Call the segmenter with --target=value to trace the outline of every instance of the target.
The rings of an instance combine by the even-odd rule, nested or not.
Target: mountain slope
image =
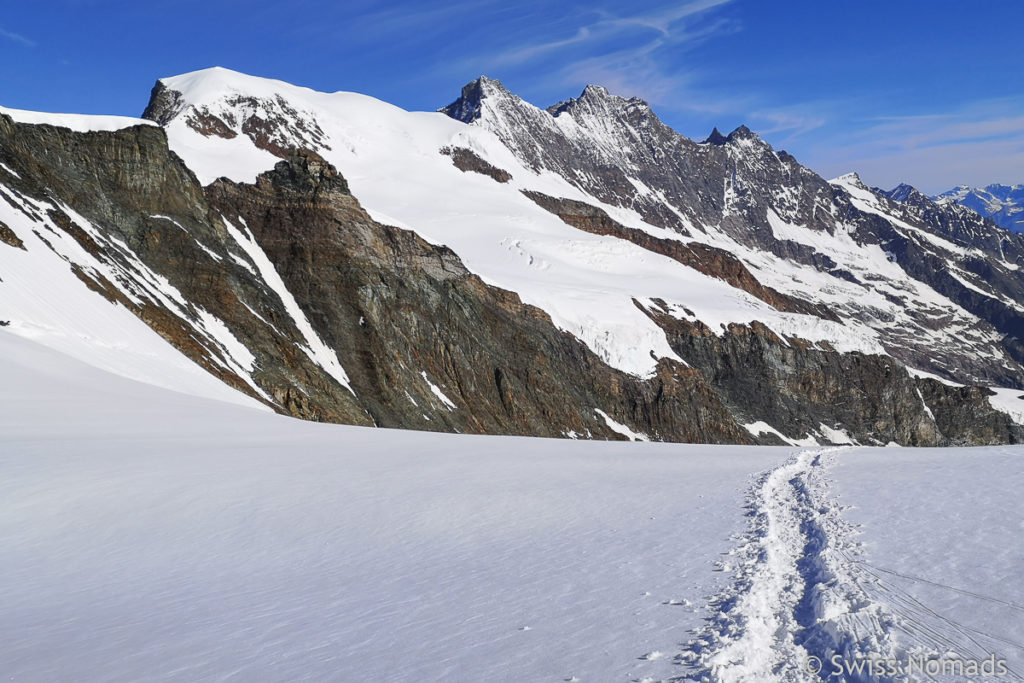
[[[952,201],[972,209],[982,216],[1011,231],[1018,233],[1024,232],[1024,185],[1011,185],[993,184],[982,188],[974,188],[967,186],[959,186],[934,197],[935,200],[943,203]]]
[[[903,259],[908,271],[968,310],[991,323],[1003,337],[1003,347],[1018,361],[1024,359],[1024,280],[1021,269],[1024,264],[1024,235],[1011,232],[980,216],[974,211],[954,203],[931,200],[908,185],[902,185],[888,193],[876,190],[874,195],[882,197],[880,204],[885,204],[897,227],[909,224],[919,234],[927,237],[927,244],[917,239]],[[922,226],[934,229],[931,235],[921,232]],[[884,197],[895,200],[896,204],[885,202]]]
[[[168,341],[221,380],[281,412],[313,420],[451,431],[619,438],[626,427],[662,440],[743,442],[749,439],[696,373],[666,359],[648,381],[609,368],[572,337],[555,329],[544,315],[469,274],[452,251],[430,245],[408,231],[375,223],[362,209],[336,171],[313,153],[295,154],[248,186],[222,180],[204,189],[170,150],[160,128],[138,126],[114,132],[75,133],[65,129],[25,125],[0,117],[0,136],[10,177],[2,190],[12,234],[37,235],[33,253],[55,248],[84,286],[142,319]],[[10,323],[16,332],[36,318],[31,309]],[[4,257],[25,250],[3,244]]]
[[[1007,442],[1020,438],[1020,429],[990,402],[1004,396],[967,383],[1020,388],[1022,374],[1007,332],[1016,321],[1007,302],[988,320],[989,297],[977,305],[946,279],[929,279],[905,262],[927,255],[942,271],[988,264],[1006,271],[1005,296],[1014,301],[1012,262],[990,260],[991,245],[964,247],[949,225],[936,224],[847,177],[830,184],[743,129],[698,144],[672,132],[640,100],[623,100],[595,87],[547,111],[532,107],[486,78],[469,85],[446,113],[409,113],[360,94],[323,93],[215,68],[157,82],[145,115],[158,124],[84,133],[0,118],[0,181],[11,219],[0,259],[16,252],[23,235],[57,235],[32,247],[42,250],[67,242],[79,251],[59,254],[84,285],[141,318],[178,349],[231,386],[280,412],[310,419],[447,431],[718,442],[962,444]],[[25,329],[33,314],[24,310],[11,329]]]
[[[726,137],[716,131],[703,144],[692,141],[664,126],[642,100],[618,98],[601,88],[587,87],[581,96],[543,110],[519,100],[494,81],[482,78],[464,88],[461,98],[441,111],[494,133],[531,168],[557,174],[591,197],[620,210],[614,216],[633,229],[726,250],[740,260],[758,282],[814,305],[826,307],[843,319],[846,339],[859,338],[867,348],[873,344],[910,365],[956,380],[1018,383],[1022,372],[990,321],[967,310],[907,269],[910,256],[901,257],[902,229],[893,225],[901,219],[877,207],[878,200],[860,195],[859,181],[828,183],[783,152],[778,153],[743,126]],[[925,250],[948,244],[924,224],[912,225],[910,239],[926,242]],[[938,258],[957,262],[965,251],[954,245]],[[972,347],[970,354],[960,353],[964,343]]]

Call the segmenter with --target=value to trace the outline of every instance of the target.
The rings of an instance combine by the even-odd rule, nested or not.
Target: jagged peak
[[[729,134],[728,139],[730,141],[744,140],[759,141],[762,139],[749,128],[745,125],[740,125]]]
[[[464,95],[467,91],[476,91],[481,92],[484,96],[505,95],[512,95],[499,80],[491,78],[485,75],[481,75],[463,87]]]
[[[506,89],[500,81],[482,75],[463,86],[460,97],[453,102],[439,110],[450,117],[468,123],[480,118],[482,111],[482,104],[484,100],[489,98],[510,99],[516,97]]]
[[[731,143],[744,141],[759,142],[763,142],[760,137],[745,125],[740,125],[727,135],[722,134],[716,126],[712,132],[703,142],[703,144],[710,144],[718,146],[722,146]]]
[[[633,105],[638,105],[649,108],[648,103],[641,98],[635,96],[627,97],[611,93],[608,89],[603,86],[592,84],[588,84],[582,91],[580,97],[576,100],[604,101],[618,104],[627,103]]]
[[[850,172],[839,176],[829,181],[832,184],[845,185],[849,185],[867,189],[867,187],[860,178],[858,172]]]
[[[711,133],[703,142],[703,144],[710,144],[720,146],[725,144],[728,142],[728,138],[720,132],[718,128],[714,127]]]
[[[892,200],[901,202],[905,202],[911,199],[918,198],[923,196],[916,188],[906,183],[901,183],[891,190],[887,191],[880,191],[880,193]]]
[[[640,110],[644,113],[653,116],[648,103],[639,97],[625,97],[611,93],[608,89],[600,85],[588,84],[577,98],[571,98],[549,106],[546,110],[555,117],[565,112],[572,113],[578,110],[620,111],[626,109]]]

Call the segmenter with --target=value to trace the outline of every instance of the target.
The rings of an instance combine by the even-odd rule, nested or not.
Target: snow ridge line
[[[866,588],[871,582],[857,562],[856,530],[840,516],[841,508],[830,498],[825,473],[836,454],[849,448],[829,448],[800,451],[783,464],[763,474],[748,495],[749,528],[740,545],[728,554],[736,558],[735,581],[708,604],[715,614],[691,639],[676,660],[690,671],[676,680],[687,681],[808,683],[821,680],[876,681],[867,671],[830,679],[832,656],[839,655],[847,663],[877,658],[902,660],[906,655],[898,652],[891,637],[896,621],[884,603],[872,600]]]

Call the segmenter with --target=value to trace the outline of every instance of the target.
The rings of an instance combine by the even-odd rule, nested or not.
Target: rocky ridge
[[[1024,185],[991,184],[982,188],[974,188],[964,185],[942,193],[932,198],[936,201],[942,203],[954,202],[973,210],[983,217],[988,218],[1000,226],[1018,234],[1024,232]]]
[[[369,212],[330,159],[358,152],[357,140],[340,138],[307,101],[291,101],[286,91],[233,92],[202,102],[159,82],[146,114],[174,134],[247,145],[275,159],[249,182],[221,178],[204,187],[158,126],[89,133],[0,121],[0,199],[18,211],[0,249],[25,249],[26,225],[40,239],[27,248],[50,248],[63,258],[85,286],[136,315],[205,369],[279,412],[313,420],[458,432],[730,443],[843,443],[933,445],[1017,442],[1023,435],[1006,414],[991,408],[988,389],[951,383],[1020,386],[1012,304],[997,310],[989,300],[1021,301],[1011,253],[994,267],[1002,279],[975,302],[966,293],[995,248],[1008,253],[998,234],[938,205],[921,204],[909,190],[891,198],[847,178],[827,183],[744,128],[697,143],[673,133],[640,100],[617,98],[597,86],[546,111],[532,107],[488,79],[479,79],[445,112],[500,138],[504,151],[481,143],[460,125],[432,152],[466,177],[467,198],[488,182],[526,203],[572,230],[663,257],[775,312],[882,340],[877,351],[848,351],[754,320],[710,327],[681,300],[636,293],[629,306],[665,337],[666,353],[652,354],[649,373],[624,372],[546,312],[473,272],[458,252]],[[531,179],[531,172],[562,177],[567,197]],[[912,273],[901,264],[913,258],[931,263],[940,274]],[[904,364],[939,374],[944,380],[920,378]],[[882,257],[884,274],[858,250]],[[70,239],[85,255],[60,246]],[[391,193],[411,191],[399,182]]]
[[[686,241],[724,249],[737,258],[760,284],[851,322],[855,321],[876,332],[885,351],[904,362],[955,381],[981,381],[1021,387],[1023,357],[1012,339],[1018,336],[1020,238],[1002,233],[997,237],[951,209],[913,210],[881,193],[868,190],[854,174],[830,183],[783,152],[778,152],[744,126],[726,136],[715,130],[704,142],[695,142],[666,127],[643,101],[618,97],[591,85],[580,96],[541,110],[510,94],[497,82],[483,77],[465,87],[460,98],[440,111],[492,132],[532,168],[557,174],[597,201],[636,212],[646,224],[666,228]],[[1000,272],[994,285],[986,276],[988,269]],[[965,343],[973,349],[967,354],[960,353]]]

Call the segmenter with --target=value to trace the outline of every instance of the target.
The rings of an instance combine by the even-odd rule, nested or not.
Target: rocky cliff
[[[618,98],[597,87],[545,111],[526,104],[486,78],[469,85],[444,116],[403,113],[358,96],[315,94],[218,70],[158,83],[146,115],[160,124],[87,132],[0,120],[0,250],[48,252],[99,298],[130,312],[218,379],[283,414],[319,421],[455,432],[725,443],[841,443],[933,445],[1017,442],[1024,435],[1008,414],[994,408],[988,385],[1021,388],[1019,241],[910,191],[891,196],[864,187],[853,177],[826,182],[744,128],[697,143],[671,132],[642,101]],[[0,257],[0,319],[8,320],[3,308],[4,261]]]

